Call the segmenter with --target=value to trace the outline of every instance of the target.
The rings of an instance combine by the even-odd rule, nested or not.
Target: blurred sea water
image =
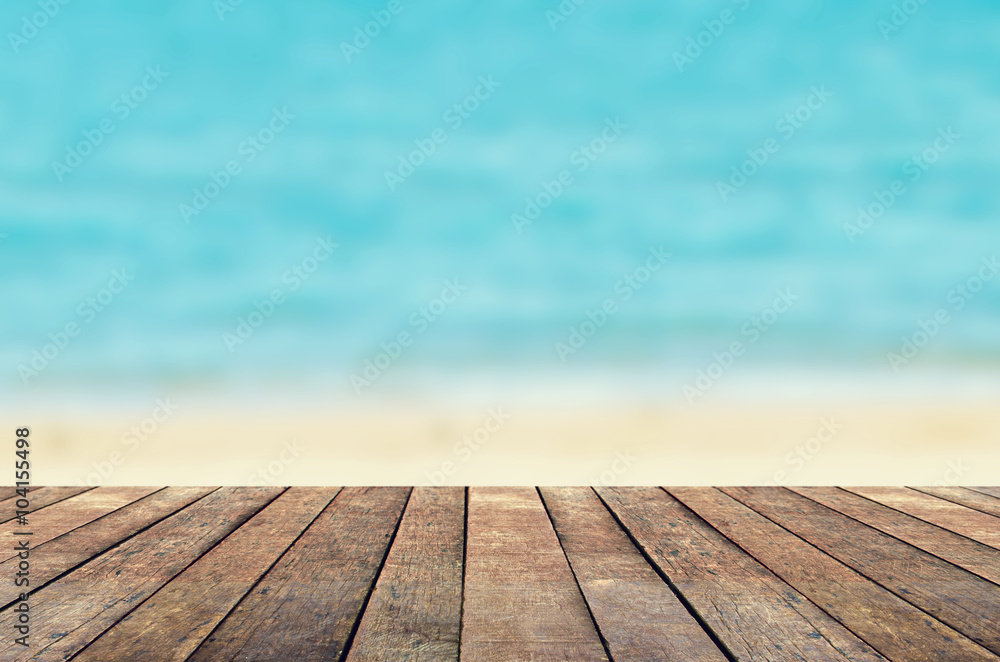
[[[496,5],[452,2],[93,2],[64,4],[34,32],[26,27],[44,4],[19,0],[0,7],[0,268],[0,394],[40,397],[46,389],[114,393],[178,383],[220,391],[296,385],[349,391],[381,353],[392,359],[365,392],[406,381],[428,388],[457,388],[436,374],[571,378],[580,369],[675,375],[688,381],[740,341],[739,369],[776,371],[799,365],[902,379],[915,365],[946,370],[993,367],[1000,356],[1000,279],[993,279],[1000,246],[1000,7],[990,2],[697,2],[566,3],[514,0]],[[897,372],[887,357],[943,310],[948,318]],[[319,260],[322,241],[338,245]]]

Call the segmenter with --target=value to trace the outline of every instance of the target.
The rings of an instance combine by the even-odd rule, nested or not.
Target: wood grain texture
[[[30,519],[31,543],[33,547],[38,547],[46,542],[128,505],[161,489],[156,487],[98,487],[53,504],[33,514]],[[11,539],[12,532],[23,528],[14,521],[0,525],[0,539]],[[0,562],[13,558],[15,554],[9,549],[2,549],[0,553]]]
[[[58,576],[85,562],[145,528],[171,515],[211,492],[216,488],[185,487],[181,488],[166,488],[41,545],[33,547],[34,556],[31,561],[31,584],[32,592],[36,591]],[[0,564],[0,577],[13,577],[16,570],[18,559],[11,559]],[[0,606],[7,607],[16,597],[17,593],[14,586],[4,585]]]
[[[907,488],[885,487],[850,487],[844,489],[895,509],[1000,550],[1000,517],[991,515],[933,496]]]
[[[663,662],[724,662],[727,658],[628,538],[590,487],[540,488],[545,504],[572,569],[611,654],[615,660],[655,660]]]
[[[84,487],[41,487],[37,489],[29,491],[28,499],[30,504],[28,509],[29,513],[33,513],[53,504],[85,492],[94,488]],[[0,525],[16,520],[16,502],[19,497],[15,496],[0,504]],[[32,520],[29,516],[29,526]]]
[[[415,487],[412,493],[395,538],[348,653],[346,662],[452,662],[458,660],[463,578],[465,509],[465,489],[460,487]]]
[[[410,488],[345,487],[298,540],[218,626],[189,659],[194,662],[290,660],[296,662],[309,662],[339,659],[373,585],[410,493]]]
[[[977,487],[969,487],[968,489],[974,490],[984,494],[1000,498],[1000,487],[992,487],[981,486]]]
[[[669,492],[735,543],[886,657],[909,662],[939,662],[943,660],[995,660],[996,656],[949,627],[930,618],[922,611],[739,502],[714,488],[668,488]]]
[[[66,660],[79,651],[147,598],[206,551],[281,493],[281,488],[222,488],[87,563],[37,592],[32,599],[32,635],[35,646],[25,649],[8,640],[0,642],[0,659],[11,662],[30,659],[51,660]]]
[[[1000,551],[888,507],[882,505],[841,489],[832,487],[804,487],[788,489],[903,541],[995,583],[1000,585]]]
[[[289,489],[191,565],[74,658],[81,662],[183,662],[295,540],[313,521],[337,494],[340,488],[308,488],[294,487]]]
[[[1000,587],[934,556],[793,492],[780,488],[721,488],[724,492],[795,534],[971,639],[994,653],[1000,653],[1000,630],[996,626],[996,615],[1000,613]]]
[[[926,494],[950,501],[957,504],[971,508],[990,515],[1000,517],[1000,498],[988,494],[975,489],[960,487],[914,487],[913,489]]]
[[[649,557],[679,590],[735,658],[743,662],[879,660],[879,655],[843,626],[660,488],[597,488],[598,493]]]
[[[469,491],[465,589],[460,659],[467,662],[536,662],[559,661],[588,662],[608,659],[585,602],[536,490],[532,488],[506,488],[470,487]]]

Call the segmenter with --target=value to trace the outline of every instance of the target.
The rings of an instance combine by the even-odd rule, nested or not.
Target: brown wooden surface
[[[33,546],[31,572],[31,590],[36,591],[63,573],[80,565],[145,528],[187,506],[216,488],[185,487],[164,489],[39,546]],[[0,577],[13,577],[18,563],[16,558],[0,564]],[[2,605],[6,607],[16,596],[20,589],[4,582]]]
[[[943,660],[994,660],[994,655],[946,625],[928,619],[922,611],[744,505],[715,488],[669,488],[669,492],[713,526],[883,655],[893,659],[903,659],[915,662],[939,662]],[[879,624],[890,619],[896,627],[888,630]]]
[[[79,654],[74,660],[96,662],[128,662],[183,662],[257,581],[312,522],[337,494],[339,488],[293,488],[285,492],[203,556]],[[211,591],[206,595],[205,586],[211,586]]]
[[[722,662],[727,659],[667,585],[649,564],[618,525],[591,488],[540,488],[544,501],[568,560],[612,656],[617,660],[656,660],[664,662]]]
[[[1000,551],[924,521],[838,488],[830,487],[806,487],[789,489],[925,551],[995,583],[1000,585]]]
[[[603,646],[565,556],[536,490],[532,488],[504,488],[470,487],[469,492],[465,588],[461,658],[469,662],[575,661],[584,662],[608,660]]]
[[[1000,517],[1000,498],[982,492],[974,489],[962,487],[913,487],[917,491],[977,510],[984,513]]]
[[[0,524],[0,533],[14,546],[17,532],[33,531],[30,559],[31,647],[12,642],[18,591],[11,580],[26,568],[24,559],[0,550],[4,589],[0,595],[0,660],[73,660],[93,662],[259,660],[372,662],[376,660],[422,662],[533,660],[844,661],[941,662],[1000,661],[1000,551],[982,542],[995,534],[996,488],[451,488],[114,488],[35,488],[28,527]]]
[[[157,487],[99,487],[45,507],[29,517],[29,526],[23,527],[12,520],[0,525],[0,539],[12,539],[12,532],[25,527],[32,532],[31,546],[39,546],[74,529],[128,505],[159,490]],[[13,558],[15,554],[12,549],[1,549],[0,554],[0,562]]]
[[[338,660],[377,575],[410,493],[410,488],[347,487],[343,489],[310,527],[205,641],[190,658],[194,662],[230,660],[249,661],[287,660],[297,662]]]
[[[380,662],[390,660],[402,662],[448,662],[458,660],[464,563],[465,489],[460,487],[418,487],[413,490],[394,542],[363,616],[346,660],[350,662]]]
[[[927,494],[906,488],[884,487],[848,487],[847,490],[895,509],[1000,550],[1000,517],[988,514]]]
[[[29,512],[34,512],[53,504],[85,492],[94,488],[82,487],[41,487],[36,490],[29,491]],[[0,503],[0,525],[9,522],[16,520],[16,502],[20,497],[13,496]],[[28,520],[30,525],[32,520],[29,515]]]
[[[845,564],[993,652],[1000,653],[1000,628],[995,627],[1000,613],[1000,587],[934,556],[783,488],[722,488],[726,493]]]
[[[14,661],[27,660],[34,654],[45,660],[66,660],[89,643],[229,533],[283,491],[278,488],[222,488],[85,564],[73,572],[41,589],[32,598],[33,636],[36,643],[36,649],[25,649],[8,639],[0,643],[0,659]],[[239,489],[240,499],[233,499]]]
[[[974,490],[984,494],[1000,498],[1000,487],[969,487],[968,489]]]
[[[659,488],[597,488],[598,492],[632,536],[699,614],[736,659],[749,662],[807,660],[811,662],[877,659],[866,644],[669,495]]]

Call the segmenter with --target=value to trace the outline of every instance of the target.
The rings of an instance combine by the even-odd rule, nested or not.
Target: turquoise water
[[[0,52],[0,297],[0,389],[9,394],[39,393],[45,387],[126,392],[141,385],[192,384],[220,389],[301,383],[370,392],[390,383],[389,373],[421,380],[439,371],[564,376],[581,367],[675,372],[688,381],[740,341],[739,364],[764,368],[809,365],[896,375],[914,366],[992,366],[1000,356],[1000,288],[989,259],[1000,251],[998,189],[1000,142],[1000,7],[985,1],[906,3],[873,2],[564,3],[515,1],[498,4],[423,2],[72,2],[39,19],[40,3],[18,0],[0,8],[5,40]],[[917,354],[896,370],[887,356],[921,329],[930,329]]]

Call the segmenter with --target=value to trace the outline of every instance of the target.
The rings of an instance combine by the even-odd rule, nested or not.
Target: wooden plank
[[[169,662],[183,662],[330,502],[336,495],[340,488],[304,488],[291,488],[268,505],[92,643],[73,659],[80,662]]]
[[[460,623],[462,603],[465,511],[465,489],[460,487],[415,487],[412,493],[395,538],[350,648],[345,662],[449,662],[458,660]]]
[[[1000,518],[936,497],[906,488],[878,487],[852,487],[844,489],[895,509],[1000,550]]]
[[[37,547],[57,537],[149,495],[161,488],[155,487],[99,487],[51,505],[29,517],[32,547]],[[0,525],[0,539],[11,539],[12,532],[24,528],[13,521]],[[17,555],[9,549],[0,550],[0,563]]]
[[[648,557],[656,564],[726,647],[734,659],[748,662],[878,660],[883,658],[840,624],[661,489],[657,488],[598,488],[597,492]]]
[[[193,662],[293,660],[299,662],[339,659],[373,585],[410,493],[410,488],[345,487],[298,540],[189,658]]]
[[[37,592],[32,599],[32,640],[35,645],[26,649],[8,640],[0,642],[0,659],[13,662],[36,656],[46,660],[64,660],[75,654],[133,609],[186,567],[282,492],[282,488],[222,488],[92,560]]]
[[[714,527],[887,658],[912,662],[939,662],[943,660],[997,660],[996,656],[951,628],[931,619],[922,611],[744,505],[718,490],[710,488],[669,488],[669,492]]]
[[[1000,653],[1000,630],[996,626],[996,615],[1000,613],[1000,587],[938,558],[802,496],[781,488],[720,488],[726,493],[901,597],[994,653]]]
[[[93,489],[88,487],[43,487],[30,491],[28,499],[30,503],[28,511],[32,513],[51,505]],[[0,503],[0,525],[16,520],[16,502],[19,498],[15,496]],[[29,524],[33,521],[28,517]]]
[[[572,570],[614,660],[657,660],[663,662],[688,662],[692,660],[724,662],[726,657],[629,539],[590,487],[540,488],[545,504]]]
[[[33,547],[31,562],[31,587],[33,593],[60,575],[104,552],[116,544],[192,503],[216,488],[167,488],[41,545]],[[16,599],[17,591],[14,587],[5,583],[0,604],[6,608]],[[19,560],[15,558],[0,564],[0,576],[13,577]]]
[[[5,502],[12,499],[16,500],[18,487],[0,487],[0,513],[5,513],[7,509],[13,510],[14,507]],[[30,492],[35,490],[39,487],[34,485],[26,488]],[[15,503],[12,500],[10,504]]]
[[[532,488],[471,487],[468,496],[466,567],[461,646],[461,659],[466,662],[574,661],[579,662],[607,660],[607,656],[585,602],[536,490]]]
[[[914,487],[915,490],[971,508],[987,514],[1000,517],[1000,498],[969,488],[959,487]]]
[[[969,487],[969,489],[983,493],[1000,499],[1000,487],[990,487],[980,486],[978,487]]]
[[[903,541],[995,583],[1000,585],[1000,551],[888,507],[882,505],[841,489],[832,487],[805,487],[788,489]]]

